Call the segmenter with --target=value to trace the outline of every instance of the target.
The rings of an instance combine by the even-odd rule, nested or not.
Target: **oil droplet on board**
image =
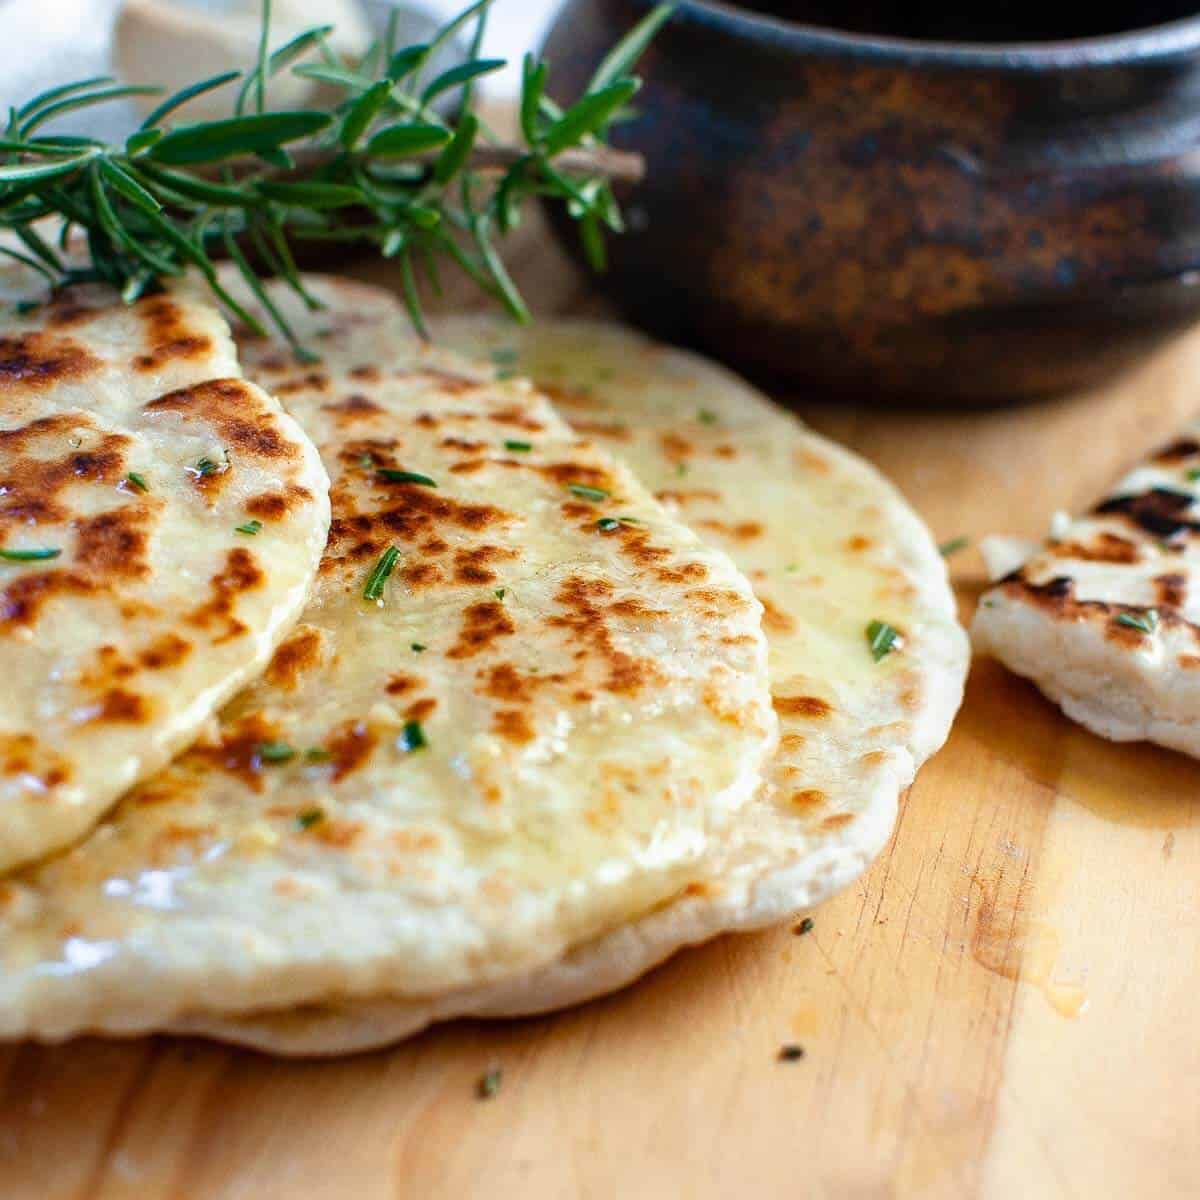
[[[1022,956],[1016,980],[1038,987],[1053,1009],[1062,1016],[1072,1018],[1079,1016],[1086,1008],[1087,998],[1083,984],[1054,977],[1061,946],[1061,939],[1055,930],[1040,923],[1033,923],[1022,934],[1023,939]]]
[[[971,941],[971,956],[985,969],[1004,978],[1038,988],[1052,1008],[1065,1018],[1077,1018],[1087,1007],[1087,996],[1082,981],[1065,978],[1056,969],[1061,948],[1061,939],[1057,931],[1043,921],[1027,917],[1019,908],[998,912],[994,899],[979,880],[982,892]]]
[[[820,1010],[817,1005],[807,1004],[799,1007],[793,1012],[790,1022],[791,1031],[798,1036],[812,1035],[817,1033],[820,1025]]]

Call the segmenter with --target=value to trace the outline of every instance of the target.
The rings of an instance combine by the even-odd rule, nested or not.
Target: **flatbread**
[[[786,919],[852,882],[883,848],[895,822],[898,797],[922,762],[942,744],[961,699],[968,654],[943,562],[927,530],[891,485],[866,463],[813,433],[731,373],[699,357],[663,347],[625,329],[600,323],[540,321],[525,331],[486,317],[446,320],[436,332],[447,344],[494,363],[498,373],[526,372],[546,389],[577,430],[616,451],[657,495],[747,572],[764,606],[772,685],[782,738],[764,789],[713,848],[704,881],[680,890],[669,902],[527,974],[437,997],[345,1000],[229,1020],[195,1017],[174,1027],[289,1055],[336,1054],[387,1044],[439,1021],[462,1016],[507,1017],[553,1010],[623,986],[682,947],[727,931],[759,928]],[[883,619],[902,631],[902,647],[876,663],[868,649],[867,625]]]
[[[328,526],[328,482],[314,447],[276,401],[242,378],[228,328],[213,306],[184,289],[126,306],[104,287],[68,289],[52,305],[5,305],[0,321],[0,551],[0,701],[0,870],[39,857],[82,836],[128,787],[164,765],[234,691],[261,669],[299,614],[318,562]],[[238,531],[250,521],[259,535]]]
[[[215,732],[130,796],[94,834],[67,854],[6,881],[0,941],[0,1034],[56,1039],[86,1030],[136,1033],[195,1016],[289,1007],[334,996],[433,995],[526,974],[685,890],[756,789],[776,741],[759,604],[726,555],[705,545],[606,453],[580,441],[526,381],[495,382],[452,356],[413,345],[395,302],[371,312],[377,293],[350,284],[315,284],[329,300],[324,312],[295,314],[325,361],[299,369],[271,345],[248,343],[245,356],[316,440],[333,478],[331,537],[308,609],[259,682],[231,702]],[[365,587],[392,546],[400,552],[393,573],[368,600]]]
[[[982,597],[971,630],[977,651],[992,654],[1014,672],[1027,677],[1067,715],[1103,737],[1118,741],[1148,740],[1200,758],[1200,589],[1195,588],[1200,562],[1200,424],[1132,470],[1098,506],[1078,519],[1060,518],[1047,541]]]

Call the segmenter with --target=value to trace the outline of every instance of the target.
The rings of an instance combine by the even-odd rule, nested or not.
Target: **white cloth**
[[[109,73],[112,31],[121,0],[3,0],[0,4],[0,104],[6,114],[10,105],[19,106],[37,93],[58,84]],[[133,109],[119,103],[99,109],[87,127],[99,136],[115,135],[132,121]]]
[[[38,92],[64,82],[112,72],[111,57],[112,30],[122,0],[0,0],[0,106],[19,105]],[[509,69],[487,79],[485,86],[492,95],[513,95],[519,88],[521,58],[526,51],[538,47],[561,0],[495,0],[483,52],[487,56],[509,58]],[[130,126],[134,115],[132,107],[119,102],[101,107],[69,123],[72,128],[114,137]],[[467,0],[426,0],[419,4],[401,4],[406,8],[422,8],[444,20],[459,13]],[[367,0],[363,5],[374,22],[383,23],[389,6],[387,0]],[[193,7],[228,8],[229,0],[181,0]]]
[[[486,57],[506,58],[510,64],[506,70],[490,77],[488,90],[493,94],[516,95],[520,84],[520,64],[525,53],[539,47],[562,0],[496,0],[491,10],[483,51]],[[445,21],[466,7],[464,0],[425,0],[424,6]]]

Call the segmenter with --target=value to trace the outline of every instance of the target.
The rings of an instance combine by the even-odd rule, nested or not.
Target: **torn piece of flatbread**
[[[262,678],[226,707],[217,730],[132,794],[82,844],[42,866],[7,877],[0,898],[0,1034],[58,1039],[84,1030],[137,1033],[206,1014],[213,1018],[346,996],[439,994],[526,974],[685,890],[755,793],[776,740],[759,603],[725,554],[706,546],[605,452],[580,441],[525,381],[496,382],[453,356],[410,344],[404,314],[394,303],[371,325],[372,290],[329,283],[324,311],[296,315],[324,362],[298,369],[272,345],[248,343],[245,355],[315,440],[333,476],[331,537],[309,606]]]
[[[1200,548],[1200,429],[1197,425],[1134,469],[1089,513],[1074,520],[1059,519],[1047,542],[982,597],[971,630],[976,650],[993,655],[1013,671],[1029,678],[1071,718],[1102,736],[1118,741],[1147,740],[1200,757],[1200,597],[1195,586]]]
[[[129,786],[165,764],[237,688],[258,673],[300,612],[329,528],[328,481],[314,447],[274,399],[242,378],[227,326],[210,302],[184,288],[126,305],[106,288],[80,285],[43,304],[7,303],[0,313],[0,676],[0,870],[43,855],[83,835]],[[21,277],[5,276],[8,288],[18,289]]]
[[[679,890],[671,900],[529,973],[440,996],[343,999],[229,1020],[196,1015],[175,1027],[284,1054],[335,1054],[386,1044],[440,1020],[461,1016],[509,1016],[548,1011],[625,985],[681,947],[727,931],[758,928],[790,917],[852,881],[883,848],[895,822],[898,796],[923,761],[942,744],[961,699],[968,654],[942,561],[927,530],[892,486],[866,463],[813,433],[730,372],[691,354],[668,349],[626,329],[599,323],[541,321],[524,331],[498,319],[462,318],[443,322],[436,332],[448,344],[493,363],[498,374],[527,373],[547,390],[576,429],[618,453],[663,500],[746,571],[764,605],[772,688],[781,723],[780,749],[767,774],[768,786],[712,847],[704,880]],[[900,647],[876,663],[868,644],[867,627],[879,619],[900,631]],[[370,325],[379,318],[365,302],[357,311],[363,345],[384,349]]]

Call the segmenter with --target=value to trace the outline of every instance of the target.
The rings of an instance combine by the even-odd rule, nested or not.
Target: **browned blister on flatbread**
[[[274,400],[242,377],[227,327],[212,306],[183,289],[125,306],[104,288],[74,287],[29,312],[8,309],[0,320],[0,661],[7,682],[0,705],[0,868],[38,857],[83,835],[126,788],[161,766],[194,736],[223,699],[262,665],[299,610],[315,567],[327,524],[327,481],[313,448]],[[271,495],[283,503],[254,536],[241,532],[259,499]]]
[[[1192,429],[1136,467],[1090,512],[1073,520],[1059,519],[1051,537],[983,596],[971,632],[976,646],[1032,680],[1070,716],[1102,735],[1117,740],[1150,740],[1197,756],[1200,752],[1200,599],[1196,594],[1196,567],[1200,560],[1200,452],[1199,429]]]

